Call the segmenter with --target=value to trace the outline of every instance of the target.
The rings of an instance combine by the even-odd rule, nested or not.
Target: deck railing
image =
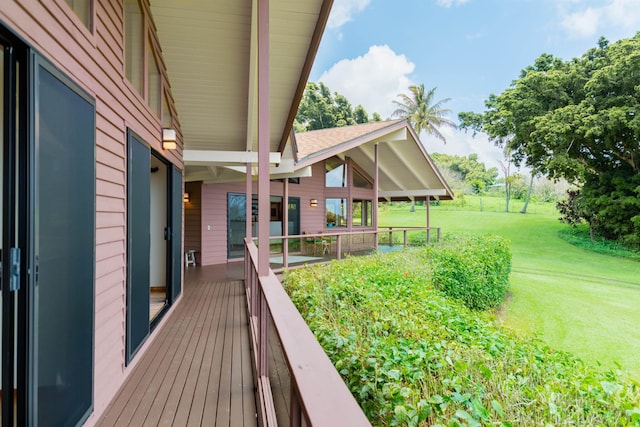
[[[247,299],[250,322],[257,395],[257,404],[259,408],[259,418],[262,426],[288,425],[297,426],[371,426],[366,417],[329,359],[271,269],[267,276],[259,276],[257,272],[258,251],[256,245],[249,239],[245,239],[245,276]],[[268,334],[274,332],[277,336],[279,345],[284,356],[290,379],[290,391],[288,417],[276,415],[269,364],[272,357],[270,353],[273,343]]]
[[[341,259],[346,255],[357,255],[370,254],[376,250],[391,250],[424,244],[432,241],[434,232],[436,240],[440,240],[441,232],[440,227],[380,227],[376,230],[338,231],[307,233],[302,235],[270,236],[270,266],[277,273],[289,268],[309,264],[329,261],[333,259]]]

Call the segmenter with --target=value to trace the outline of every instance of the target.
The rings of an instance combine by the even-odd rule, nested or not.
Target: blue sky
[[[491,93],[500,94],[519,74],[521,69],[531,64],[541,53],[549,53],[564,59],[580,56],[588,49],[595,46],[602,35],[611,42],[634,35],[640,28],[640,0],[336,0],[309,80],[325,82],[331,90],[343,94],[355,105],[362,104],[370,114],[377,110],[385,119],[394,109],[392,101],[411,84],[424,83],[427,88],[437,87],[437,99],[452,98],[446,105],[453,110],[451,118],[457,121],[457,113],[463,111],[483,111],[484,101]],[[447,145],[424,133],[421,138],[429,152],[442,152],[465,155],[475,151],[490,166],[496,165],[502,154],[481,135],[474,138],[460,131],[445,130]]]

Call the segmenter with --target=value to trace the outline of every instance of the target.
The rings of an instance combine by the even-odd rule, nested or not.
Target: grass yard
[[[522,202],[513,201],[510,213],[503,212],[504,199],[483,197],[481,211],[478,197],[465,196],[466,206],[443,205],[431,208],[431,226],[441,226],[443,232],[492,233],[508,238],[512,241],[513,269],[510,282],[513,298],[507,304],[502,320],[505,325],[523,333],[536,334],[554,348],[570,351],[587,361],[598,361],[611,368],[616,361],[635,378],[640,381],[640,309],[640,262],[593,253],[575,247],[560,239],[557,234],[564,225],[557,220],[558,216],[552,204],[531,204],[526,215],[518,214]],[[425,207],[417,207],[415,212],[409,212],[408,205],[398,207],[381,208],[379,222],[380,226],[423,226],[426,220]]]

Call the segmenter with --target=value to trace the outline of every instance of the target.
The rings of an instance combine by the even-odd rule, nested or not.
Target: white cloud
[[[322,74],[318,80],[325,83],[333,92],[337,92],[345,96],[354,106],[361,104],[371,114],[378,112],[384,119],[390,116],[395,108],[392,102],[399,93],[407,92],[408,87],[414,83],[410,76],[416,66],[405,55],[397,54],[387,45],[381,46],[371,46],[366,54],[353,59],[344,59],[338,62]]]
[[[579,2],[566,2],[559,4],[562,25],[570,37],[577,38],[590,37],[601,34],[606,31],[617,30],[635,31],[640,25],[640,1],[636,0],[607,0],[604,5],[598,7],[584,6]]]
[[[588,8],[584,10],[572,13],[564,17],[562,24],[570,37],[575,38],[579,38],[590,37],[597,34],[603,14],[601,9],[597,10],[592,8]]]
[[[471,0],[436,0],[436,5],[444,7],[449,8],[453,6],[459,6],[469,2]]]
[[[621,26],[626,29],[635,30],[640,26],[640,2],[637,0],[612,0],[609,5],[604,8],[606,18],[609,24],[613,26]]]
[[[340,27],[353,19],[353,16],[359,12],[363,11],[369,4],[371,0],[335,0],[327,23],[328,28],[335,29]]]

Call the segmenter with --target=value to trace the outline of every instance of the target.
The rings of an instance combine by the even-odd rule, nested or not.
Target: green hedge
[[[519,338],[510,332],[495,325],[490,314],[471,310],[436,290],[426,278],[430,277],[435,248],[424,248],[356,258],[288,272],[284,283],[287,291],[372,423],[376,425],[506,426],[535,425],[611,426],[640,425],[640,393],[638,385],[615,371],[603,371],[587,365],[572,355],[549,348],[539,341]]]
[[[510,244],[506,239],[495,236],[456,236],[447,236],[439,243],[430,248],[431,280],[436,287],[447,295],[463,302],[467,307],[477,310],[485,310],[498,307],[503,303],[509,284],[509,275],[511,267],[511,259]]]

